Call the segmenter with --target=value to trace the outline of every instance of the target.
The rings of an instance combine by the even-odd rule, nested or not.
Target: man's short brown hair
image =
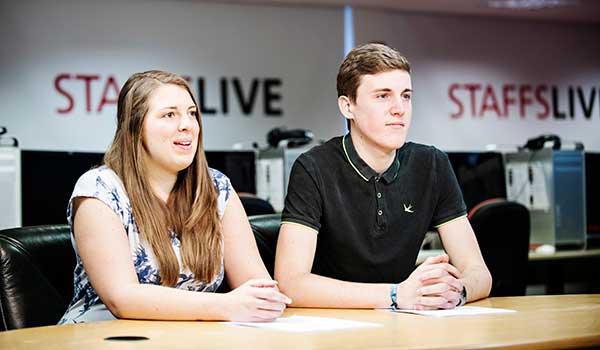
[[[353,103],[356,99],[356,95],[360,80],[363,75],[371,75],[394,70],[403,70],[410,73],[410,65],[407,59],[396,50],[383,44],[377,43],[370,43],[352,49],[345,58],[339,69],[337,77],[337,88],[338,96],[347,96]]]

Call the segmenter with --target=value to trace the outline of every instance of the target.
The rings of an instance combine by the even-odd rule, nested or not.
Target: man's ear
[[[350,120],[354,119],[354,115],[352,109],[353,104],[347,96],[342,95],[338,97],[338,106],[342,114],[346,119]]]

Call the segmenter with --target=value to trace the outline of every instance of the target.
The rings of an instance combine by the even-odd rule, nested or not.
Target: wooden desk
[[[383,324],[381,328],[328,332],[304,333],[291,333],[225,325],[214,322],[127,321],[123,320],[61,326],[52,326],[17,330],[0,333],[0,349],[53,349],[70,350],[121,349],[359,349],[398,349],[413,348],[458,349],[495,348],[518,349],[550,349],[600,346],[600,294],[594,295],[531,296],[527,297],[489,298],[470,305],[515,309],[517,313],[446,318],[437,318],[375,310],[295,309],[287,309],[284,316],[299,315],[321,316],[372,322]],[[106,341],[105,337],[125,335],[145,336],[150,340],[134,341]]]

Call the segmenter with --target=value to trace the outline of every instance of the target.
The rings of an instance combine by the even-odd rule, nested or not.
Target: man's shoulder
[[[342,137],[334,137],[322,144],[315,146],[303,153],[298,157],[298,161],[302,163],[311,163],[318,166],[325,164],[330,164],[334,160],[339,157],[342,153]]]
[[[409,154],[417,159],[422,159],[425,157],[431,159],[437,159],[445,157],[446,153],[442,151],[433,145],[429,145],[412,142],[408,142],[402,147],[401,151]]]

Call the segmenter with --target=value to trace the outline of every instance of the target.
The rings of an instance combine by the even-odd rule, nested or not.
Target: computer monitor
[[[241,193],[245,193],[256,194],[256,153],[253,151],[205,151],[207,162],[209,167],[219,170],[229,178],[236,192]]]
[[[586,192],[586,207],[587,227],[588,239],[600,240],[600,158],[600,153],[586,152],[585,154]]]
[[[465,201],[468,210],[485,200],[493,198],[506,198],[506,189],[504,167],[504,162],[502,154],[497,152],[447,152],[448,156],[453,169],[455,173]]]
[[[66,208],[76,182],[81,175],[90,169],[102,163],[103,153],[36,151],[22,150],[21,155],[22,222],[23,226],[50,224],[66,224]],[[255,172],[255,153],[251,151],[206,151],[208,165],[222,172],[229,177],[234,188],[239,192],[256,193]]]
[[[67,205],[75,184],[79,177],[88,170],[102,163],[103,153],[92,153],[37,151],[21,150],[21,178],[22,200],[22,226],[50,224],[67,224],[66,213]]]

